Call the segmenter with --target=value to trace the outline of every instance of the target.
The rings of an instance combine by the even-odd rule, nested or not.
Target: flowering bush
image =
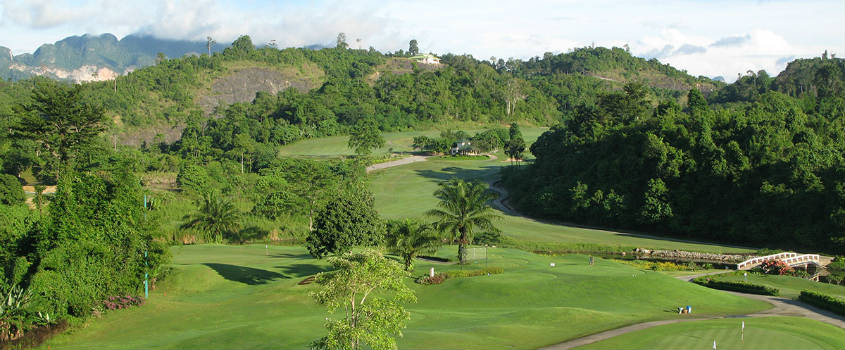
[[[792,271],[794,269],[781,260],[770,260],[766,261],[760,265],[760,269],[763,273],[767,274],[782,275],[790,274]]]
[[[125,296],[112,296],[108,298],[103,303],[104,308],[107,310],[111,310],[122,309],[127,308],[131,306],[139,306],[144,304],[144,299],[138,296],[136,297],[127,295]]]

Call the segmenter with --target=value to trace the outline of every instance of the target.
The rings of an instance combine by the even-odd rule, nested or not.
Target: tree
[[[309,232],[314,230],[315,212],[319,209],[330,193],[339,189],[343,179],[341,175],[334,174],[328,162],[303,159],[290,159],[284,161],[277,167],[261,173],[265,175],[276,175],[282,178],[286,184],[281,187],[280,191],[291,194],[300,201],[290,201],[286,209],[293,214],[306,214],[309,219]],[[290,197],[285,193],[282,197]]]
[[[181,226],[182,229],[193,228],[201,231],[218,243],[222,242],[224,237],[228,237],[234,235],[237,231],[240,225],[240,214],[231,201],[216,194],[206,193],[198,204],[199,208],[195,213],[184,216],[184,220],[189,220]]]
[[[207,45],[208,56],[211,56],[211,52],[212,48],[216,43],[211,36],[207,36],[207,41],[206,45]]]
[[[231,55],[238,57],[243,57],[248,56],[251,52],[255,50],[255,47],[248,35],[242,35],[235,40],[230,47],[224,50],[224,54]]]
[[[688,104],[690,111],[694,113],[697,112],[702,112],[707,110],[708,106],[706,100],[702,94],[698,89],[691,89],[688,93]]]
[[[505,153],[510,157],[512,161],[519,161],[523,158],[523,154],[525,149],[525,144],[523,138],[512,139],[507,141],[505,148]]]
[[[385,141],[375,120],[372,118],[365,117],[360,119],[350,133],[348,144],[349,148],[354,149],[357,154],[365,156],[370,154],[373,149],[384,147]]]
[[[457,241],[459,246],[458,255],[461,264],[465,263],[466,253],[466,245],[471,242],[474,229],[479,228],[492,232],[497,230],[493,224],[493,220],[500,218],[486,202],[494,199],[496,195],[479,182],[466,182],[461,179],[454,179],[440,183],[440,187],[434,194],[439,199],[438,208],[430,210],[425,214],[433,217],[437,220],[434,225],[437,229],[450,235],[453,241]]]
[[[21,185],[17,178],[15,176],[7,174],[0,174],[0,204],[13,205],[23,203],[25,199],[25,195]]]
[[[23,106],[23,112],[20,123],[16,128],[15,135],[19,138],[34,140],[49,153],[65,164],[79,149],[93,142],[98,134],[105,129],[106,118],[101,107],[84,101],[82,85],[70,86],[47,80],[38,80],[32,93],[32,103]]]
[[[311,294],[317,303],[326,306],[329,312],[333,313],[341,308],[345,311],[343,318],[325,318],[328,335],[313,342],[311,348],[357,350],[363,345],[376,350],[397,348],[395,336],[402,336],[401,331],[410,317],[410,313],[404,309],[403,303],[417,302],[412,290],[407,287],[404,280],[408,275],[399,264],[384,257],[378,252],[366,249],[363,253],[347,253],[340,257],[329,258],[329,263],[334,267],[333,271],[318,274],[315,281],[322,287]]]
[[[346,41],[346,34],[342,32],[338,34],[336,40],[336,48],[341,49],[346,49],[348,48],[348,44]]]
[[[441,238],[437,236],[430,226],[425,224],[407,219],[400,221],[395,221],[388,223],[388,233],[386,237],[386,245],[389,250],[403,259],[405,270],[410,271],[412,267],[413,259],[420,253],[434,250],[442,244]]]
[[[373,206],[374,198],[364,187],[341,192],[333,201],[318,211],[314,221],[314,229],[306,239],[306,246],[312,256],[321,258],[329,254],[334,254],[338,255],[347,252],[354,246],[368,244],[374,244],[380,241],[384,232],[384,225]]]
[[[409,48],[408,53],[412,56],[416,55],[419,53],[419,49],[417,40],[416,39],[412,39],[409,43]]]
[[[511,123],[511,124],[508,131],[509,135],[509,139],[513,140],[514,139],[523,139],[523,136],[520,129],[518,124],[514,122],[515,123]]]

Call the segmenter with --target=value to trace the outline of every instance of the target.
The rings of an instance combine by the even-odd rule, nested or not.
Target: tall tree
[[[508,141],[505,146],[505,152],[509,157],[511,159],[511,163],[515,162],[519,162],[523,157],[525,148],[525,141],[521,138],[515,138]]]
[[[326,306],[330,314],[342,308],[345,316],[341,318],[326,318],[327,336],[314,341],[311,348],[356,350],[365,345],[369,348],[377,350],[397,349],[395,336],[402,336],[401,332],[410,316],[403,304],[417,301],[413,291],[407,287],[404,280],[408,275],[399,264],[384,257],[378,252],[366,249],[363,253],[347,253],[340,257],[328,258],[334,270],[317,274],[316,281],[322,288],[311,294],[315,301]]]
[[[347,252],[353,247],[359,245],[371,245],[381,241],[384,233],[384,224],[373,206],[374,198],[364,187],[351,190],[344,191],[335,198],[328,204],[318,211],[314,223],[314,229],[306,239],[306,246],[312,256],[321,258],[329,254],[341,254]]]
[[[413,264],[413,260],[421,253],[434,250],[442,244],[442,240],[430,226],[425,224],[407,219],[393,222],[388,223],[386,242],[387,248],[392,252],[400,256],[403,260],[405,270],[410,271]]]
[[[342,32],[338,34],[336,40],[336,48],[341,49],[346,49],[348,48],[348,44],[346,40],[346,34]]]
[[[216,194],[206,193],[198,203],[200,208],[194,213],[185,216],[184,219],[189,220],[180,227],[184,229],[189,228],[197,229],[201,231],[218,243],[222,242],[224,237],[228,237],[236,233],[240,225],[240,214],[231,201]]]
[[[435,228],[450,235],[452,239],[458,243],[458,256],[461,263],[465,263],[466,255],[466,246],[471,242],[474,230],[478,228],[493,232],[499,231],[492,222],[500,217],[495,212],[486,202],[495,199],[496,195],[488,189],[486,185],[479,182],[467,182],[461,179],[453,179],[448,181],[440,183],[440,187],[434,194],[439,199],[438,208],[430,210],[426,214],[436,219]]]
[[[207,48],[208,56],[211,56],[211,52],[212,48],[216,43],[211,36],[207,36],[207,40],[206,44]]]
[[[80,149],[93,142],[97,135],[105,130],[106,119],[102,107],[89,103],[83,98],[81,85],[71,86],[44,79],[37,82],[32,93],[32,102],[23,106],[20,122],[15,131],[17,137],[36,141],[43,149],[63,163],[67,163]]]
[[[417,40],[416,39],[412,39],[409,43],[409,49],[408,51],[411,56],[417,55],[419,53],[419,49]]]
[[[384,147],[385,141],[379,128],[375,120],[369,117],[360,118],[352,130],[349,137],[348,146],[353,149],[359,155],[369,155],[373,149]]]

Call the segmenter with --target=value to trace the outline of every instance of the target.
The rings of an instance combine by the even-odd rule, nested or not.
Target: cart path
[[[416,155],[392,161],[375,164],[371,165],[366,168],[367,173],[374,171],[412,163],[427,160],[430,156],[423,156]],[[495,160],[499,158],[496,155],[490,154],[485,155],[491,160]]]
[[[845,317],[834,314],[828,311],[819,309],[799,301],[780,297],[723,291],[732,294],[771,303],[773,307],[767,310],[751,314],[703,317],[697,318],[688,318],[645,322],[619,328],[598,333],[542,348],[540,349],[556,350],[569,349],[589,344],[621,335],[627,333],[662,325],[694,321],[715,319],[734,318],[780,316],[793,316],[809,318],[830,324],[845,329]],[[709,274],[702,274],[689,276],[679,276],[678,279],[689,281],[696,277]]]
[[[421,161],[425,161],[429,156],[416,156],[412,156],[396,160],[371,165],[365,168],[367,173],[374,171],[402,165],[408,164]]]

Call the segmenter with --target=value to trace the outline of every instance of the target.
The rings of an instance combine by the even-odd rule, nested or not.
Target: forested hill
[[[444,54],[439,65],[416,64],[406,52],[382,53],[374,50],[289,48],[281,50],[270,47],[256,48],[247,37],[242,37],[238,48],[230,47],[210,57],[206,55],[181,57],[177,43],[137,44],[143,40],[131,36],[118,41],[112,35],[75,37],[43,47],[35,55],[15,58],[35,65],[63,57],[66,62],[54,62],[69,69],[88,59],[98,60],[116,69],[153,60],[152,52],[161,51],[171,59],[159,60],[156,65],[137,70],[109,81],[83,84],[91,100],[103,105],[114,123],[109,133],[117,142],[134,145],[152,141],[159,134],[165,142],[175,142],[189,121],[201,122],[210,115],[222,116],[234,102],[250,103],[250,108],[236,107],[260,119],[270,115],[274,121],[288,123],[275,129],[290,130],[274,139],[286,142],[306,137],[342,134],[359,118],[366,115],[375,117],[383,130],[429,127],[445,123],[497,123],[522,120],[535,124],[552,125],[562,121],[580,103],[594,104],[602,92],[620,89],[626,82],[639,81],[649,87],[654,99],[669,98],[683,102],[687,90],[694,87],[706,92],[724,85],[702,77],[697,78],[657,61],[638,58],[619,48],[581,48],[565,54],[549,54],[527,60],[477,60],[471,56]],[[4,102],[25,100],[31,81],[22,81],[0,88],[0,111]],[[185,43],[190,50],[203,52],[205,43]],[[143,52],[143,58],[128,58],[130,52]]]
[[[823,57],[794,61],[779,77],[771,78],[763,72],[751,73],[712,94],[709,103],[698,90],[690,90],[686,107],[666,99],[655,107],[648,103],[648,93],[635,86],[626,86],[623,92],[603,95],[595,106],[585,105],[564,122],[543,135],[530,147],[536,161],[528,166],[513,168],[505,172],[505,182],[517,207],[532,215],[588,224],[665,233],[672,236],[786,249],[802,249],[838,254],[845,253],[845,77],[842,59]]]
[[[119,74],[156,64],[156,56],[161,53],[170,58],[182,57],[187,54],[197,55],[208,52],[207,43],[181,40],[169,40],[140,35],[130,35],[118,40],[113,34],[103,34],[98,36],[88,35],[68,37],[54,43],[41,45],[33,54],[26,53],[16,55],[7,48],[0,46],[0,78],[8,80],[20,80],[36,75],[46,76],[51,78],[78,81],[110,80]],[[211,47],[212,52],[218,52],[227,46],[218,44]]]

